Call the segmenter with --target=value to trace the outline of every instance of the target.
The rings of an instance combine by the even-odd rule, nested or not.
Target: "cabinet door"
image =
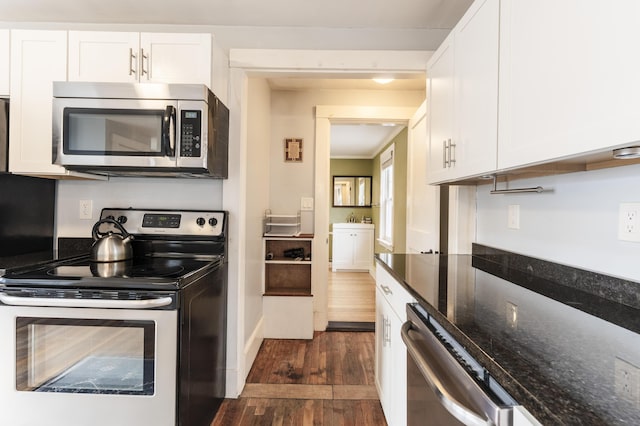
[[[640,3],[636,0],[619,0],[614,3],[604,0],[583,1],[577,0],[541,0],[536,2],[514,1],[503,2],[501,9],[500,96],[499,145],[498,168],[508,168],[628,144],[638,140],[640,125],[637,114],[640,109],[640,56],[636,54],[640,37]]]
[[[407,253],[416,253],[430,250],[439,251],[439,187],[427,184],[427,168],[425,164],[428,160],[427,110],[425,101],[409,121],[408,132],[407,182],[406,249]]]
[[[381,405],[388,423],[392,424],[394,406],[392,402],[392,391],[391,384],[393,369],[391,350],[389,339],[390,335],[389,325],[390,326],[389,318],[391,311],[380,289],[376,287],[376,322],[375,329],[376,351],[376,361],[375,380]]]
[[[9,96],[10,92],[10,30],[6,29],[0,29],[0,96]]]
[[[353,257],[353,238],[350,234],[354,233],[349,230],[334,230],[333,232],[332,249],[332,270],[335,271],[339,269],[349,269],[352,267]]]
[[[182,83],[203,84],[211,87],[211,67],[212,47],[211,34],[201,34],[151,33],[140,33],[140,53],[143,59],[140,82]]]
[[[118,82],[134,82],[138,80],[138,73],[140,65],[139,50],[139,32],[105,32],[83,31],[69,31],[69,81]]]
[[[407,409],[407,379],[406,368],[407,357],[406,347],[401,337],[401,329],[403,321],[393,313],[389,315],[389,345],[391,361],[392,374],[390,403],[393,407],[391,420],[387,422],[391,425],[406,425]]]
[[[11,172],[19,174],[52,175],[62,175],[67,174],[63,167],[52,164],[52,81],[66,81],[67,72],[67,31],[48,31],[14,30],[11,33],[11,98],[9,168]]]
[[[372,230],[355,230],[350,234],[353,234],[352,239],[353,240],[352,265],[353,269],[369,270],[373,268],[374,257],[373,256],[374,234]]]
[[[447,151],[444,146],[449,143],[453,137],[453,78],[454,68],[453,35],[451,32],[431,59],[427,68],[427,93],[428,107],[430,111],[429,130],[429,140],[427,178],[430,184],[446,180],[450,172],[447,161]]]
[[[455,130],[451,155],[455,161],[452,166],[454,178],[459,178],[491,172],[496,170],[497,145],[499,24],[499,0],[479,0],[473,4],[454,29],[454,65],[455,69],[454,94],[454,121]]]

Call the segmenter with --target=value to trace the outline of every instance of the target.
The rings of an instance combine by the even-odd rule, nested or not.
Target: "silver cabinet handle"
[[[413,360],[423,376],[438,398],[440,402],[448,412],[464,424],[472,426],[485,426],[493,424],[489,419],[484,419],[480,417],[454,398],[446,389],[436,374],[421,354],[421,350],[414,341],[409,334],[411,327],[411,322],[405,322],[401,329],[401,336],[406,345],[408,353]]]
[[[447,153],[448,149],[447,140],[443,140],[443,168],[447,168],[448,166],[448,162]]]
[[[455,155],[455,150],[456,144],[451,141],[451,139],[449,139],[449,166],[451,167],[456,162]]]
[[[389,344],[390,347],[391,345],[391,320],[390,322],[387,318],[387,334],[386,332],[387,337],[385,340],[385,342]]]
[[[141,73],[141,77],[145,76],[145,74],[148,81],[149,79],[149,56],[144,54],[144,49],[140,48],[141,54],[140,63]],[[147,67],[145,69],[145,59]]]
[[[155,299],[137,300],[116,300],[94,299],[69,299],[47,298],[10,296],[0,292],[0,302],[13,306],[63,307],[76,308],[108,308],[131,309],[147,309],[161,307],[170,305],[172,302],[172,297],[164,297]]]
[[[381,285],[381,289],[384,293],[386,295],[392,295],[393,293],[389,286]]]
[[[129,75],[136,75],[136,69],[134,68],[134,64],[136,57],[136,56],[134,53],[132,48],[130,48],[129,51]]]

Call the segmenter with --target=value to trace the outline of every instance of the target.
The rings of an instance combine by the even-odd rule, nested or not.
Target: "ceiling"
[[[222,48],[279,48],[389,50],[434,50],[467,9],[473,0],[326,0],[321,1],[301,0],[138,0],[0,0],[0,26],[18,27],[38,23],[49,26],[62,24],[69,28],[113,28],[127,30],[132,26],[142,31],[154,26],[210,26]],[[372,158],[403,126],[394,127],[377,124],[332,124],[332,157],[353,158]],[[269,76],[268,81],[273,90],[336,89],[388,90],[425,90],[425,75],[410,75],[383,86],[364,78],[345,75],[322,78],[287,76]]]
[[[347,2],[340,0],[307,1],[299,0],[138,0],[134,1],[126,0],[1,0],[0,5],[0,20],[8,22],[43,22],[133,24],[208,25],[237,26],[359,28],[414,29],[449,29],[461,18],[460,10],[465,10],[473,0],[351,0]]]
[[[330,158],[347,158],[370,159],[374,158],[380,150],[402,130],[406,127],[404,124],[392,123],[380,124],[362,123],[364,124],[331,124],[331,145]]]

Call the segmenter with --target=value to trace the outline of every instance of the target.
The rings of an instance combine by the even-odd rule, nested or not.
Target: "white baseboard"
[[[261,317],[253,331],[251,335],[245,344],[243,353],[244,357],[244,380],[247,377],[254,362],[256,358],[261,345],[264,339],[264,317]]]
[[[242,368],[226,369],[226,385],[225,398],[237,399],[245,386],[246,380],[263,340],[264,328],[263,317],[258,322],[251,335],[245,344],[242,353],[242,359],[237,362]]]

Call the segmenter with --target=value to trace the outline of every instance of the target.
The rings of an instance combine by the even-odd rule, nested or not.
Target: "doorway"
[[[375,321],[375,266],[373,252],[389,251],[375,242],[379,233],[380,155],[391,144],[400,146],[400,152],[406,155],[406,127],[404,122],[337,122],[332,120],[330,139],[330,172],[329,183],[332,190],[329,202],[330,216],[329,228],[330,236],[328,251],[330,266],[328,281],[328,329],[372,329]],[[398,179],[398,194],[406,194],[406,179]],[[337,224],[348,227],[355,226],[353,234],[346,231],[334,231]],[[404,215],[399,216],[398,231],[403,233],[405,226]],[[337,232],[341,243],[335,244]],[[347,245],[348,240],[354,240],[353,244]],[[343,224],[356,221],[355,225]],[[405,167],[400,167],[401,173]]]

